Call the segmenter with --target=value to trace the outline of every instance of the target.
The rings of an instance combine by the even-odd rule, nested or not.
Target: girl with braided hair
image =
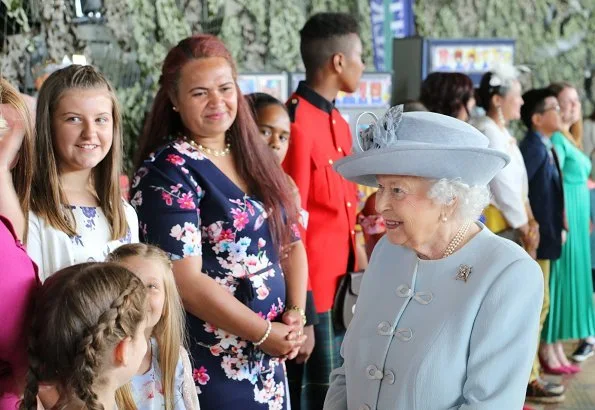
[[[134,401],[138,410],[164,409],[169,410],[200,410],[195,383],[202,384],[208,376],[202,367],[193,374],[187,351],[182,346],[185,341],[185,314],[172,271],[172,263],[165,252],[154,246],[139,243],[122,245],[108,256],[107,261],[116,262],[129,269],[139,277],[147,289],[147,298],[148,314],[145,332],[148,348],[141,365],[131,383],[132,392],[128,389],[122,389],[121,404],[129,400]]]
[[[146,325],[146,290],[141,280],[124,267],[111,263],[84,263],[60,270],[44,283],[36,299],[29,344],[29,367],[24,397],[19,410],[36,410],[39,383],[50,383],[58,387],[59,399],[52,409],[61,409],[111,410],[116,408],[116,390],[128,382],[137,371],[147,348],[144,332]],[[125,409],[135,408],[126,405]]]

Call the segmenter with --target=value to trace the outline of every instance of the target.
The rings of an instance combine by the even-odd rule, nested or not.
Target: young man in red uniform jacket
[[[306,72],[306,80],[300,84],[287,103],[292,123],[290,144],[283,166],[286,171],[294,180],[300,193],[302,206],[310,215],[305,239],[309,269],[309,282],[317,313],[310,325],[314,324],[314,350],[306,364],[288,363],[288,373],[292,406],[294,410],[322,409],[329,383],[329,377],[332,370],[341,364],[339,351],[345,329],[335,329],[332,320],[332,307],[339,279],[350,269],[355,269],[355,232],[357,199],[356,185],[342,178],[333,168],[334,162],[351,153],[352,139],[349,126],[335,107],[333,102],[340,90],[349,93],[355,92],[365,67],[362,58],[362,46],[357,22],[350,15],[342,13],[322,13],[311,16],[300,32],[301,40],[300,49]],[[312,337],[312,328],[306,327],[306,333]]]

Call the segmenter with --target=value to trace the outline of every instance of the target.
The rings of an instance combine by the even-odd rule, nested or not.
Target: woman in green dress
[[[577,361],[583,361],[592,352],[595,332],[595,314],[593,306],[590,243],[590,196],[587,183],[591,169],[590,159],[580,150],[580,139],[573,137],[570,131],[570,126],[581,120],[580,102],[576,89],[569,84],[563,83],[550,86],[558,97],[561,110],[561,131],[554,134],[551,140],[558,158],[563,177],[566,216],[568,225],[567,239],[563,246],[560,259],[552,263],[550,282],[550,297],[551,303],[549,315],[544,326],[542,337],[545,343],[541,351],[543,358],[549,367],[572,367],[565,355],[560,341],[571,339],[583,339],[581,344],[572,357]]]

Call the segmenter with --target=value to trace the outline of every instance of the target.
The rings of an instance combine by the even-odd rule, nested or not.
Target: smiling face
[[[207,138],[222,137],[235,121],[237,113],[238,94],[231,66],[223,57],[210,57],[193,60],[184,65],[181,72],[176,95],[172,97],[172,101],[180,115],[184,126],[192,136]]]
[[[123,259],[120,263],[140,278],[146,288],[147,302],[148,312],[146,326],[147,334],[151,334],[153,329],[161,319],[163,315],[166,295],[165,291],[164,276],[170,272],[166,271],[167,267],[156,258],[134,256]]]
[[[440,222],[442,207],[426,196],[431,186],[431,182],[426,179],[418,177],[387,175],[378,175],[377,179],[379,188],[376,195],[376,211],[383,216],[387,231],[386,235],[389,241],[394,244],[403,246],[413,249],[417,249],[430,242],[435,238]]]
[[[58,168],[60,173],[92,169],[104,159],[112,147],[114,126],[113,119],[113,106],[110,94],[106,88],[94,88],[90,89],[71,89],[63,93],[54,112],[52,119],[52,127],[53,145],[57,158]]]
[[[257,124],[261,135],[270,148],[271,148],[277,157],[280,163],[282,163],[287,153],[290,135],[290,119],[286,110],[281,106],[277,104],[269,104],[259,109],[257,115]]]
[[[521,87],[520,82],[515,80],[512,83],[507,93],[503,97],[497,96],[501,99],[500,102],[501,106],[504,117],[506,121],[516,120],[520,119],[520,115],[521,107],[524,102],[522,96],[522,91]]]
[[[560,113],[562,122],[569,126],[577,122],[581,117],[581,104],[579,96],[576,89],[571,87],[565,87],[558,95],[558,101],[561,109]]]

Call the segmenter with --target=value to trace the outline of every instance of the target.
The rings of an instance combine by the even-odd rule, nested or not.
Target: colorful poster
[[[390,107],[391,95],[392,79],[390,74],[383,74],[367,73],[362,76],[358,87],[354,93],[350,94],[342,92],[339,93],[335,102],[336,106],[345,108],[352,107]]]
[[[469,74],[476,73],[482,73],[491,70],[497,62],[501,62],[510,64],[514,64],[514,45],[508,43],[474,44],[465,44],[448,44],[432,45],[430,52],[430,67],[429,72],[441,71],[454,72],[461,72]]]
[[[261,92],[269,94],[284,102],[288,99],[288,79],[287,74],[283,73],[277,74],[240,74],[238,77],[238,86],[244,95],[256,92]]]

